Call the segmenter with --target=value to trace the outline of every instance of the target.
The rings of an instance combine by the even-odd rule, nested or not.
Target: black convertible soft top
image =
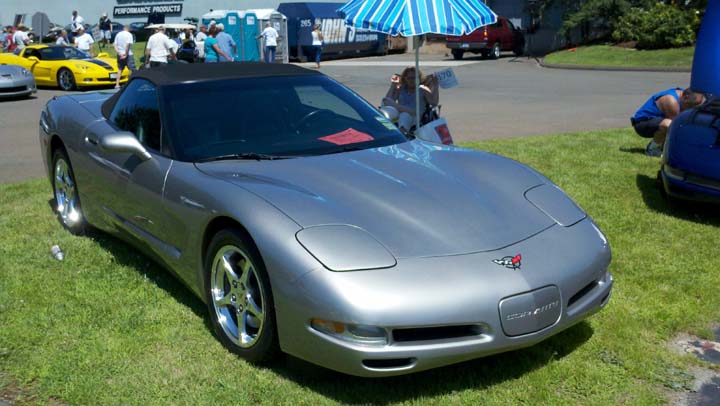
[[[181,63],[172,63],[156,68],[138,70],[133,72],[130,79],[142,78],[148,80],[158,86],[162,86],[207,81],[239,79],[244,78],[280,76],[309,75],[322,75],[322,73],[290,64],[280,64],[257,62],[227,62],[225,63],[212,63],[208,64],[202,63],[185,64]],[[101,111],[105,118],[109,118],[110,114],[122,91],[116,93],[103,103]]]
[[[132,78],[144,78],[160,86],[189,82],[208,81],[254,77],[301,75],[319,75],[319,72],[289,64],[273,64],[258,62],[231,62],[208,64],[202,63],[184,64],[180,63],[149,69],[139,70],[132,73]]]

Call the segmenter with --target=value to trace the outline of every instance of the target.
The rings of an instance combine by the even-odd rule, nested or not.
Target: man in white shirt
[[[84,19],[80,16],[79,16],[77,11],[73,9],[72,13],[71,32],[69,37],[69,41],[74,41],[75,36],[78,35],[78,28],[82,26],[84,30]]]
[[[27,28],[23,24],[19,24],[13,36],[13,41],[16,45],[16,49],[15,53],[19,53],[19,51],[25,48],[31,41],[27,33]]]
[[[75,46],[80,50],[89,53],[90,57],[94,57],[92,46],[95,42],[91,34],[86,33],[83,26],[79,26],[77,32],[77,36],[74,40]]]
[[[267,64],[275,61],[277,42],[279,40],[280,36],[277,31],[272,27],[270,23],[266,23],[265,27],[261,34],[256,38],[264,38],[265,46],[264,60]]]
[[[133,42],[133,37],[129,30],[130,29],[129,25],[125,25],[122,31],[116,35],[113,45],[116,51],[117,57],[118,72],[117,74],[115,87],[119,88],[121,75],[126,66],[132,73],[136,68],[131,46]]]
[[[162,66],[168,63],[168,56],[170,56],[173,60],[176,59],[175,50],[177,44],[165,35],[163,27],[156,29],[155,33],[148,40],[145,53],[146,62],[146,67],[157,67]]]

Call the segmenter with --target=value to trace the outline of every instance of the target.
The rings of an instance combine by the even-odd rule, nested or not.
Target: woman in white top
[[[315,58],[316,66],[319,70],[320,66],[320,63],[322,50],[322,46],[324,38],[320,28],[320,24],[315,24],[314,28],[311,34],[312,36],[312,45],[315,51]]]
[[[62,30],[58,36],[56,40],[56,45],[69,45],[69,43],[67,37],[67,31],[63,30]]]

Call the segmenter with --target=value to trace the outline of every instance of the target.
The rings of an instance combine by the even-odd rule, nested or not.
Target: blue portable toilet
[[[210,26],[211,21],[215,21],[217,24],[222,23],[224,27],[224,31],[232,37],[236,44],[238,53],[234,57],[234,61],[242,60],[242,47],[243,39],[242,35],[243,31],[242,25],[244,16],[244,12],[237,10],[214,10],[214,11],[204,14],[201,18],[202,25]]]
[[[260,61],[261,59],[259,49],[259,44],[257,37],[261,30],[259,27],[260,23],[255,12],[246,12],[244,16],[242,32],[243,32],[242,41],[242,47],[243,51],[242,56],[242,61]]]

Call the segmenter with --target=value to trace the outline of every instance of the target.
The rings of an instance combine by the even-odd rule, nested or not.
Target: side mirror
[[[96,57],[99,58],[109,58],[109,54],[104,52],[99,53]]]
[[[29,60],[35,63],[35,62],[39,62],[39,59],[35,56],[31,56],[27,58]]]
[[[105,135],[101,137],[98,142],[99,147],[104,151],[130,153],[137,156],[144,161],[148,160],[152,157],[133,134],[129,132],[119,132]]]

